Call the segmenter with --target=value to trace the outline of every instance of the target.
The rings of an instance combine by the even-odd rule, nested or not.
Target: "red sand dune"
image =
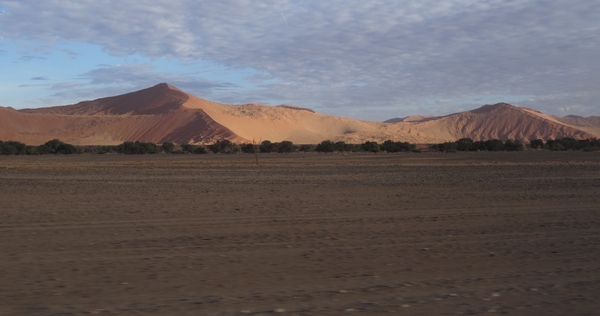
[[[122,95],[83,102],[71,105],[34,109],[17,110],[0,107],[0,140],[15,140],[34,145],[43,143],[54,138],[74,144],[118,144],[124,141],[146,141],[158,143],[169,141],[180,143],[211,143],[219,139],[228,139],[238,143],[265,140],[278,141],[289,140],[295,143],[317,143],[326,139],[358,143],[369,141],[383,141],[389,139],[414,143],[435,143],[467,137],[477,140],[494,138],[527,140],[537,138],[547,139],[564,137],[587,138],[600,136],[600,119],[588,118],[555,118],[531,109],[517,107],[502,103],[484,106],[475,110],[438,117],[408,117],[394,124],[358,120],[320,114],[308,109],[288,105],[272,106],[249,104],[236,106],[207,101],[186,93],[172,86],[163,83],[150,88]]]

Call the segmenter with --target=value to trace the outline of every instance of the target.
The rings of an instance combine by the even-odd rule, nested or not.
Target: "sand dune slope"
[[[117,115],[107,116],[61,115],[20,113],[0,114],[0,139],[7,140],[16,140],[34,145],[40,144],[55,138],[78,145],[112,145],[121,143],[125,141],[143,141],[159,143],[166,141],[173,141],[178,143],[197,142],[225,138],[237,141],[243,140],[226,128],[216,123],[205,112],[201,111],[174,111],[166,114],[156,115],[141,115],[129,116]]]
[[[597,135],[600,135],[600,116],[583,117],[571,115],[572,116],[559,117],[555,117],[555,119],[563,123],[584,131]]]
[[[85,101],[72,105],[60,106],[35,109],[26,109],[19,111],[25,113],[50,114],[76,115],[150,115],[163,113],[180,108],[182,104],[188,100],[188,95],[180,90],[165,83],[161,83],[153,87],[117,96],[103,98],[91,101]]]
[[[524,141],[535,139],[553,139],[565,137],[584,138],[596,137],[596,135],[564,124],[551,117],[531,109],[517,107],[504,103],[499,103],[492,105],[486,105],[480,108],[470,111],[453,114],[431,120],[415,123],[415,128],[428,135],[436,135],[441,138],[452,140],[464,137],[468,137],[476,140],[499,139],[516,139]]]
[[[72,105],[34,109],[15,110],[11,108],[0,108],[0,139],[21,141],[33,145],[55,138],[75,144],[118,144],[124,141],[148,141],[158,143],[169,141],[180,143],[211,143],[219,139],[228,139],[238,143],[265,140],[278,141],[289,140],[295,143],[317,143],[327,139],[355,143],[391,140],[415,143],[437,143],[467,137],[477,140],[494,138],[527,140],[537,138],[547,139],[564,137],[587,138],[600,136],[600,119],[586,118],[558,118],[545,115],[535,110],[504,104],[487,105],[475,110],[438,117],[411,116],[394,123],[381,123],[324,115],[308,109],[288,105],[274,106],[247,104],[237,106],[208,101],[186,93],[170,85],[163,83],[150,88],[122,95],[77,103]]]

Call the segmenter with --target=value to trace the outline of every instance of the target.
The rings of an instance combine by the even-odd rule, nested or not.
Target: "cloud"
[[[372,108],[388,108],[390,112],[416,106],[429,107],[423,98],[458,99],[485,94],[502,95],[535,95],[537,101],[554,94],[568,95],[571,99],[567,103],[598,111],[597,102],[584,95],[598,96],[597,88],[600,84],[600,62],[597,57],[600,46],[600,3],[593,1],[568,2],[535,0],[491,1],[456,0],[446,1],[420,0],[349,0],[311,1],[274,0],[254,1],[241,0],[207,1],[184,0],[143,2],[130,0],[85,1],[65,0],[15,0],[2,2],[8,13],[0,16],[0,37],[18,39],[25,38],[53,43],[60,40],[81,41],[101,45],[110,55],[125,56],[136,53],[150,58],[201,59],[237,69],[252,68],[266,74],[261,88],[253,91],[234,91],[219,83],[186,78],[181,82],[201,91],[223,88],[222,99],[244,101],[250,95],[259,100],[287,100],[301,105],[315,104],[325,111],[349,112]],[[101,68],[86,74],[94,84],[124,84],[129,79],[137,85],[164,78],[165,74],[142,77],[148,70]],[[531,101],[533,107],[552,109],[545,102]],[[436,105],[443,111],[451,111],[457,104]],[[355,87],[355,82],[362,82],[365,86]],[[106,75],[117,72],[117,79]]]
[[[42,104],[60,104],[71,103],[87,99],[92,99],[121,94],[149,87],[161,82],[167,82],[188,92],[202,96],[212,95],[221,91],[238,88],[234,83],[211,81],[196,77],[192,74],[180,74],[174,75],[155,71],[154,66],[149,64],[128,64],[126,65],[105,65],[82,74],[73,81],[59,82],[49,85],[49,89],[53,93],[48,97],[38,101]],[[21,85],[25,87],[31,87],[37,85]]]
[[[238,87],[234,84],[225,82],[215,82],[198,78],[190,74],[180,74],[174,75],[153,71],[154,66],[147,64],[135,64],[131,65],[126,65],[106,66],[98,68],[81,75],[81,78],[88,80],[90,84],[97,85],[125,85],[136,82],[137,86],[132,88],[145,88],[161,82],[167,82],[175,86],[205,94],[209,93],[214,89],[225,89]]]
[[[17,86],[20,88],[24,88],[39,87],[46,87],[49,85],[45,84],[22,84]]]
[[[19,57],[19,60],[25,62],[29,62],[35,60],[44,60],[48,58],[37,56],[29,54],[24,54]]]
[[[36,81],[41,81],[48,80],[48,78],[43,76],[37,76],[39,77],[34,77],[30,79]]]

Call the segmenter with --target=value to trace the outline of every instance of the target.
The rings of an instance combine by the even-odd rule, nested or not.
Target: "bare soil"
[[[261,167],[254,165],[254,155],[45,156],[33,157],[0,157],[0,315],[260,315],[264,314],[301,315],[445,315],[501,313],[515,315],[598,315],[600,311],[600,153],[523,152],[519,153],[328,154],[260,154]]]

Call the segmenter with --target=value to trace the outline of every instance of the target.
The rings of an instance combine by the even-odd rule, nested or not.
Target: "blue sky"
[[[258,1],[236,0],[210,1],[186,0],[155,1],[111,0],[78,0],[12,1],[0,0],[0,105],[18,108],[60,105],[124,93],[167,82],[199,97],[226,103],[290,104],[312,108],[322,113],[372,120],[417,114],[446,114],[475,108],[487,103],[505,102],[534,108],[550,114],[600,115],[600,1],[474,0],[435,1],[431,0],[348,0],[312,1],[272,0]]]

